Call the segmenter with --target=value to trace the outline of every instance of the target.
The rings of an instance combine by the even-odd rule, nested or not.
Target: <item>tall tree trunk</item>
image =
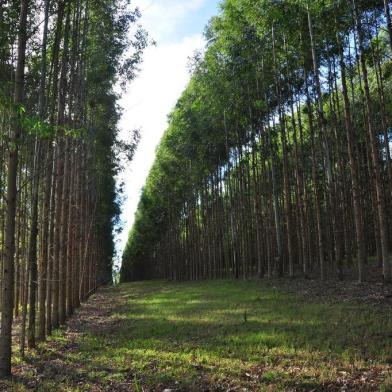
[[[24,88],[25,64],[27,37],[27,19],[29,8],[29,0],[21,0],[20,5],[19,24],[17,58],[17,63],[15,75],[14,103],[19,112],[16,116],[11,133],[8,163],[6,205],[5,254],[3,268],[2,305],[0,340],[0,378],[8,377],[11,373],[11,333],[13,312],[14,268],[15,238],[15,228],[17,185],[18,155],[18,147],[20,142],[22,131],[19,107],[23,104]]]
[[[31,211],[31,221],[29,245],[28,256],[28,260],[30,271],[29,277],[30,281],[29,286],[29,313],[28,336],[28,348],[35,348],[36,301],[37,281],[37,248],[38,226],[38,208],[39,186],[39,181],[41,162],[41,142],[37,135],[34,154],[35,154],[34,160]],[[41,71],[39,97],[39,117],[43,121],[45,106],[44,108],[46,77],[46,49],[48,29],[49,7],[49,1],[47,0],[45,2],[43,37],[41,53]]]
[[[388,250],[387,221],[385,211],[385,203],[383,191],[383,187],[380,170],[378,140],[372,121],[373,111],[368,77],[368,73],[364,51],[363,32],[361,19],[358,7],[356,1],[353,0],[354,10],[354,16],[356,25],[356,29],[359,47],[360,62],[364,86],[365,98],[365,103],[367,126],[369,136],[371,152],[372,166],[376,190],[377,209],[379,225],[381,245],[381,250],[383,269],[384,281],[390,281],[391,277],[391,268],[389,258]]]
[[[49,192],[50,177],[46,176],[48,182],[45,187],[45,191],[43,206],[43,220],[42,225],[43,229],[42,238],[42,248],[39,272],[38,309],[39,319],[37,337],[40,340],[44,340],[46,333],[45,334],[46,316],[45,312],[46,294],[47,268],[48,256],[47,240],[48,234]],[[41,121],[44,120],[46,106],[45,103],[46,76],[47,70],[47,41],[49,17],[49,0],[45,0],[44,7],[44,22],[41,52],[41,72],[40,79],[39,102],[39,114]],[[49,168],[51,165],[50,158],[46,162],[45,172],[50,172]],[[51,146],[47,145],[47,150],[48,152]],[[44,155],[48,158],[48,153]],[[41,165],[38,161],[37,166]]]
[[[31,222],[29,240],[28,258],[29,274],[29,298],[28,302],[29,308],[28,339],[28,348],[35,348],[35,333],[36,311],[37,272],[37,248],[38,226],[38,209],[39,175],[41,156],[41,151],[40,142],[37,137],[34,153],[35,154],[34,159],[33,178]]]
[[[326,192],[327,195],[326,200],[327,204],[329,201],[329,207],[333,206],[333,201],[331,200],[332,186],[332,171],[330,151],[326,127],[325,126],[325,118],[323,106],[321,86],[319,72],[319,68],[316,50],[315,37],[314,38],[313,24],[309,8],[307,12],[308,18],[308,24],[312,58],[313,64],[313,69],[315,88],[317,97],[316,101],[317,105],[317,119],[323,145],[327,187]],[[325,280],[326,271],[325,260],[320,256],[320,271],[321,279]],[[333,208],[331,208],[331,213],[334,214]]]
[[[347,144],[349,159],[351,179],[351,183],[353,195],[355,229],[356,233],[357,256],[358,272],[358,281],[362,283],[363,277],[363,269],[366,257],[364,233],[362,217],[362,212],[359,183],[359,176],[357,168],[357,164],[354,144],[355,142],[355,137],[352,124],[351,117],[350,101],[349,101],[346,77],[346,68],[344,60],[342,45],[339,45],[340,64],[341,74],[342,92],[344,103],[344,116],[347,138]],[[339,36],[337,41],[340,41]]]

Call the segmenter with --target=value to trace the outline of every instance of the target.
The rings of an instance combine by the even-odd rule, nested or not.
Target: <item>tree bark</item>
[[[5,253],[3,268],[2,307],[1,321],[0,344],[0,378],[8,377],[11,373],[11,333],[13,313],[14,267],[15,239],[15,226],[17,186],[18,155],[19,145],[23,129],[21,123],[20,113],[23,102],[24,90],[25,62],[27,38],[27,18],[29,10],[29,0],[20,0],[20,7],[17,58],[17,64],[15,74],[14,102],[15,106],[19,112],[16,116],[11,133],[8,161],[7,188],[6,201],[7,205],[6,210]]]

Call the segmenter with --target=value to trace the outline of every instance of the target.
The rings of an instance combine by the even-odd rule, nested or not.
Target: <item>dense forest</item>
[[[34,348],[37,341],[42,341],[57,328],[100,286],[111,282],[114,251],[113,237],[120,210],[120,201],[115,179],[124,155],[131,159],[138,140],[138,134],[131,135],[129,143],[118,140],[118,122],[121,114],[118,104],[121,88],[134,78],[143,51],[147,44],[147,33],[138,26],[139,10],[131,8],[126,0],[16,0],[0,2],[0,246],[1,254],[0,275],[1,295],[0,377],[9,376],[11,369],[11,332],[18,337],[22,358],[27,344],[29,348]]]
[[[195,391],[315,391],[386,392],[392,390],[392,6],[390,0],[2,0],[0,9],[0,391]],[[143,142],[160,133],[160,117],[180,83],[185,88],[168,117],[167,128],[157,148],[155,160],[146,181],[122,257],[122,266],[118,277],[118,238],[129,204],[124,207],[125,189],[131,195],[150,156]],[[183,60],[200,41],[194,34],[213,15],[204,31],[205,47],[190,58],[187,85],[182,84]],[[123,179],[126,168],[136,177]],[[133,122],[138,129],[126,129]]]
[[[391,279],[392,217],[392,133],[391,129],[392,111],[392,26],[389,0],[290,0],[280,1],[258,0],[226,0],[221,3],[221,14],[212,19],[205,31],[207,45],[204,53],[196,54],[191,63],[192,79],[169,117],[169,126],[158,148],[155,162],[145,185],[123,257],[121,281],[163,278],[177,280],[192,280],[226,278],[298,277],[341,280],[349,276],[361,282],[373,276],[388,283]]]

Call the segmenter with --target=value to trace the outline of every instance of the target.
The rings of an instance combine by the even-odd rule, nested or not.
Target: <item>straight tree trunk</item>
[[[0,378],[8,377],[11,373],[11,334],[13,311],[14,269],[15,237],[15,222],[16,212],[17,186],[18,156],[18,148],[22,133],[22,129],[21,120],[18,113],[13,124],[11,134],[8,161],[6,204],[5,254],[3,268],[2,305],[0,340]],[[14,105],[19,109],[23,103],[24,89],[25,64],[27,37],[27,18],[29,10],[29,0],[20,0],[20,7],[17,56],[17,64],[15,74]]]
[[[48,250],[47,246],[48,228],[49,198],[50,196],[49,189],[50,178],[46,177],[48,182],[45,187],[45,192],[43,206],[43,219],[42,226],[43,230],[42,237],[42,244],[41,259],[39,271],[38,308],[39,319],[37,337],[40,340],[44,340],[46,335],[45,329],[46,321],[45,307],[46,301],[46,286],[47,276]],[[41,53],[41,71],[40,80],[39,103],[39,115],[41,120],[44,120],[45,110],[45,94],[46,84],[47,62],[47,41],[49,17],[49,0],[45,0],[44,7],[44,22]],[[48,159],[46,165],[45,172],[50,172],[49,166],[51,167],[50,159]],[[47,150],[48,152],[51,146],[47,145]],[[50,158],[50,154],[45,154],[46,157]],[[41,165],[38,161],[37,166]]]
[[[351,112],[346,79],[346,68],[343,55],[343,47],[340,45],[339,53],[340,57],[341,80],[342,86],[342,92],[344,103],[344,115],[347,138],[347,144],[349,159],[351,179],[351,184],[353,195],[354,213],[354,217],[356,237],[357,253],[358,275],[358,281],[362,283],[363,277],[363,269],[366,257],[365,246],[364,232],[362,220],[362,212],[359,185],[359,177],[357,169],[357,164],[355,156],[354,142],[355,138],[351,118]],[[338,39],[340,41],[339,36]]]
[[[385,211],[385,204],[382,181],[380,172],[379,153],[378,142],[375,130],[372,123],[372,117],[373,113],[368,76],[368,72],[364,52],[364,48],[362,24],[357,4],[355,0],[353,0],[354,10],[354,15],[356,26],[357,35],[359,47],[360,62],[364,86],[367,127],[370,142],[372,166],[376,190],[376,196],[378,219],[380,233],[382,262],[383,266],[383,272],[384,280],[388,283],[391,279],[391,268],[389,258],[388,250],[387,221]]]
[[[37,279],[37,249],[38,227],[38,209],[39,175],[41,156],[41,151],[40,142],[37,137],[34,152],[34,167],[33,172],[34,178],[33,178],[31,222],[29,240],[28,258],[29,274],[29,295],[28,304],[29,308],[28,339],[28,348],[35,348],[35,339],[36,305]]]

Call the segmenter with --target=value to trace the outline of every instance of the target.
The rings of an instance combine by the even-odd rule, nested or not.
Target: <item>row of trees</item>
[[[132,155],[137,139],[127,145],[117,140],[117,125],[120,113],[117,103],[118,95],[113,89],[116,84],[124,85],[134,77],[143,50],[147,44],[145,32],[135,25],[140,15],[138,10],[131,10],[127,0],[21,0],[0,2],[0,242],[1,254],[0,275],[1,295],[0,377],[7,377],[11,371],[12,328],[14,316],[19,320],[20,349],[23,356],[26,342],[29,348],[34,348],[37,340],[43,340],[69,316],[99,285],[110,282],[112,278],[113,234],[119,216],[119,199],[116,193],[115,177],[119,169],[121,152]]]
[[[237,278],[288,276],[342,277],[353,266],[359,281],[365,278],[366,268],[380,269],[385,280],[391,280],[392,213],[391,114],[392,29],[389,0],[288,0],[278,1],[256,0],[226,0],[222,2],[222,14],[211,21],[206,31],[207,47],[204,55],[194,56],[192,80],[171,114],[169,127],[158,148],[156,160],[147,180],[124,254],[121,277],[123,281],[150,278],[193,279],[232,277]]]

